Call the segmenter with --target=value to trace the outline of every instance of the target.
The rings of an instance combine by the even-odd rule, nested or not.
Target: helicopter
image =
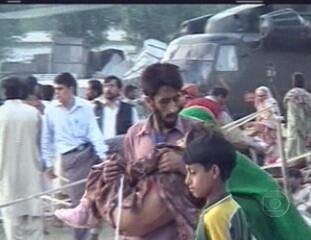
[[[311,76],[311,69],[310,65],[311,55],[311,4],[274,4],[270,5],[258,4],[242,4],[215,14],[210,14],[185,21],[181,25],[179,37],[170,42],[161,61],[175,64],[179,66],[185,83],[197,83],[203,92],[210,90],[213,86],[220,85],[229,89],[231,97],[228,103],[229,110],[233,113],[233,117],[237,118],[253,112],[253,106],[248,100],[257,86],[265,85],[270,88],[282,107],[282,98],[287,90],[291,87],[291,73],[298,71],[303,73],[308,80]],[[43,4],[31,9],[0,13],[0,20],[15,19],[30,19],[82,11],[88,11],[116,7],[114,4],[74,5],[67,5],[65,9],[63,4],[51,5],[47,7]],[[310,80],[307,84],[307,88],[311,89]]]
[[[291,77],[294,72],[302,72],[308,80],[311,76],[311,38],[310,5],[303,6],[290,5],[243,4],[223,11],[214,15],[210,14],[182,22],[179,37],[170,42],[162,60],[179,66],[185,82],[198,84],[203,92],[206,92],[215,86],[222,86],[230,90],[231,97],[228,102],[228,107],[234,118],[239,118],[254,111],[253,104],[249,99],[255,88],[264,85],[270,88],[282,108],[282,99],[284,95],[291,87]],[[310,80],[306,87],[310,89]]]

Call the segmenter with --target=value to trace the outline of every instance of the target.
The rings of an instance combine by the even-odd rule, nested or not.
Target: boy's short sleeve
[[[203,221],[206,238],[204,239],[213,240],[247,240],[251,239],[251,235],[249,231],[247,222],[243,211],[239,205],[231,198],[230,198],[206,210],[203,216]]]
[[[205,231],[207,235],[207,239],[212,240],[226,240],[230,239],[230,226],[226,218],[222,215],[217,214],[217,211],[211,211],[207,213],[206,213],[203,218],[204,221]]]

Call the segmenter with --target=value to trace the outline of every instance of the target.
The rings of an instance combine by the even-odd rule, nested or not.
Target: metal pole
[[[294,161],[298,160],[302,158],[305,158],[311,156],[311,151],[308,152],[297,156],[296,156],[286,160],[287,163],[296,162]],[[276,164],[272,164],[267,166],[263,166],[260,168],[264,170],[267,169],[274,167],[281,167],[282,164],[280,163],[274,163]]]
[[[58,192],[64,189],[69,188],[73,186],[85,183],[87,180],[88,179],[84,179],[77,181],[63,186],[58,188],[45,191],[40,193],[34,194],[24,198],[20,198],[0,205],[0,209],[12,205],[26,201],[43,196],[43,195],[47,195],[53,193]]]
[[[307,152],[303,154],[293,157],[287,160],[287,162],[293,162],[299,159],[304,158],[311,156],[311,151],[310,151],[308,152]]]
[[[259,165],[259,163],[257,155],[254,149],[250,148],[249,150],[251,157],[252,160],[258,165]]]
[[[282,117],[278,116],[275,119],[276,124],[277,122],[277,140],[278,146],[280,153],[281,162],[281,166],[283,178],[284,193],[285,192],[287,196],[291,196],[289,194],[288,188],[287,169],[287,162],[286,160],[284,147],[282,133],[281,118]]]
[[[120,227],[122,211],[123,192],[124,184],[124,175],[122,175],[120,179],[120,184],[118,194],[118,208],[116,225],[115,234],[115,240],[119,240],[120,238]]]
[[[248,115],[242,118],[236,120],[225,125],[221,127],[224,130],[233,130],[229,128],[235,128],[240,126],[255,118],[261,113],[266,111],[270,109],[273,106],[269,106],[269,107],[263,109],[259,111]]]

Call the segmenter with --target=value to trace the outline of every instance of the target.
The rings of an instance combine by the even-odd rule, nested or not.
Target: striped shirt
[[[243,211],[237,202],[233,199],[231,194],[226,193],[225,195],[221,196],[221,198],[210,204],[204,207],[204,209],[201,214],[198,226],[196,232],[196,240],[250,240],[251,236],[249,232],[245,216]]]

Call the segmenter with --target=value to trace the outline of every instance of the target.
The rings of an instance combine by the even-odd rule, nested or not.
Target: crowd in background
[[[23,79],[14,77],[3,80],[3,87],[6,100],[0,108],[0,204],[33,194],[51,187],[51,179],[65,179],[72,183],[88,176],[92,167],[105,163],[105,167],[99,168],[106,174],[105,179],[114,179],[122,164],[117,165],[115,161],[106,161],[107,157],[111,156],[112,149],[120,146],[120,141],[124,141],[124,156],[130,161],[144,158],[151,153],[153,144],[174,143],[185,135],[188,125],[177,119],[177,112],[188,117],[189,111],[198,118],[213,119],[213,124],[222,127],[234,122],[225,103],[236,96],[227,89],[219,86],[211,89],[209,93],[201,93],[198,86],[194,84],[183,84],[179,79],[171,85],[157,76],[157,70],[171,78],[178,77],[178,73],[172,67],[159,64],[143,73],[141,86],[130,85],[123,86],[122,79],[115,76],[109,76],[101,80],[94,79],[89,81],[85,96],[77,96],[78,81],[69,73],[60,73],[54,80],[54,85],[41,85],[33,76]],[[285,158],[289,159],[311,151],[311,95],[305,88],[305,81],[303,73],[293,73],[293,88],[288,91],[284,98],[285,115],[282,120],[279,104],[274,98],[269,88],[263,85],[255,89],[254,107],[258,113],[255,121],[229,131],[222,130],[227,142],[223,142],[216,137],[209,139],[202,137],[203,142],[213,144],[218,142],[224,146],[229,142],[245,154],[249,148],[264,160],[255,163],[261,165],[269,165],[281,162],[281,150],[278,141],[278,125],[280,121],[286,121]],[[2,209],[3,223],[7,240],[26,239],[22,236],[28,231],[32,239],[44,239],[43,211],[40,199],[33,199],[20,204]],[[176,222],[168,221],[167,225],[144,239],[174,239],[172,233],[177,235],[182,239],[190,239],[193,233],[192,228],[185,223],[194,221],[190,212],[188,218],[178,214],[179,210],[171,206],[179,205],[169,198],[174,194],[168,192],[165,200],[174,202],[167,208],[176,213]],[[311,198],[310,185],[304,187],[301,172],[296,169],[289,172],[290,186],[294,201],[306,220],[310,222],[311,210]],[[67,220],[71,222],[73,218],[81,220],[81,213],[90,207],[92,201],[80,202],[93,191],[85,191],[90,185],[81,184],[71,188],[66,192],[70,198],[72,206],[76,207]],[[73,237],[76,240],[97,239],[101,230],[100,224],[88,223],[88,228],[73,227]],[[186,174],[176,159],[174,165],[168,161],[176,156],[170,155],[160,162],[159,170],[165,172],[173,168],[181,174]],[[243,227],[245,219],[238,210],[238,206],[230,197],[228,204],[232,213]],[[233,229],[242,236],[237,239],[248,239],[249,233],[244,229]],[[222,189],[230,174],[224,178],[220,177],[215,183]],[[194,141],[191,152],[201,151],[200,144]],[[199,225],[197,239],[203,239],[203,227]],[[190,165],[196,163],[189,154],[186,164]],[[60,212],[60,219],[66,220],[68,212]],[[228,170],[219,163],[213,163],[219,166],[220,172]],[[229,156],[225,159],[230,159],[231,144],[227,146]],[[205,217],[209,220],[211,212],[206,213]],[[243,207],[243,203],[239,202],[246,214],[249,213]],[[133,169],[139,169],[134,163]],[[214,234],[210,229],[210,237]],[[166,185],[160,185],[164,190]],[[206,224],[205,220],[199,224]],[[177,233],[171,230],[178,229]],[[185,230],[180,230],[181,225]]]

